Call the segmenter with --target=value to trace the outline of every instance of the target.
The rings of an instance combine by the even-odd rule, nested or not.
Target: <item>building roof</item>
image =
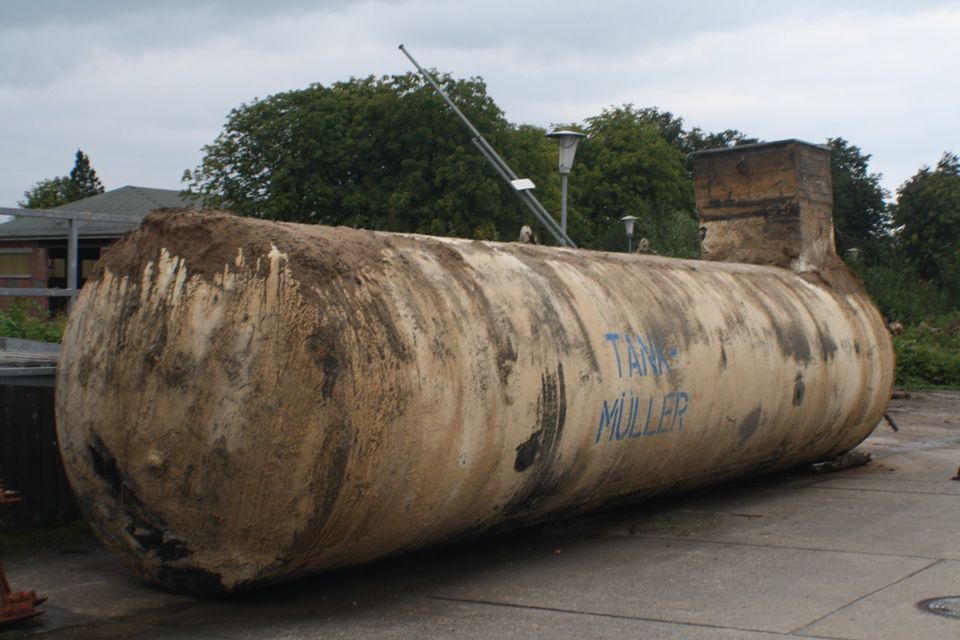
[[[131,218],[132,222],[139,223],[149,211],[160,208],[179,208],[192,206],[197,203],[175,190],[160,189],[132,186],[126,186],[53,208],[52,211],[75,211],[114,214]],[[61,239],[67,236],[68,224],[66,220],[26,217],[18,217],[8,222],[0,224],[0,239]],[[83,238],[117,238],[130,231],[135,225],[111,222],[96,222],[78,221],[78,235]]]
[[[59,352],[59,344],[5,337],[0,337],[0,383],[7,385],[54,386],[55,375]]]
[[[830,146],[822,144],[808,142],[797,139],[785,139],[776,141],[739,144],[729,147],[722,147],[697,151],[689,155],[694,158],[705,156],[715,155],[719,153],[730,152],[733,150],[746,152],[755,150],[768,149],[798,145],[830,151]]]

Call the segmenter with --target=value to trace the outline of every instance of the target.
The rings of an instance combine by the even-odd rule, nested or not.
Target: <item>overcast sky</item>
[[[179,189],[182,172],[199,164],[203,147],[217,136],[231,107],[278,92],[358,77],[409,72],[413,67],[396,47],[403,42],[420,63],[460,77],[482,76],[492,97],[513,123],[577,122],[613,105],[658,106],[683,117],[686,124],[712,131],[733,128],[766,140],[798,138],[817,143],[842,136],[872,156],[871,168],[892,192],[924,164],[935,164],[945,149],[960,153],[960,2],[931,0],[683,1],[435,1],[178,0],[144,1],[3,0],[0,5],[0,206],[12,206],[39,180],[69,173],[77,147],[85,150],[108,190],[126,185]]]

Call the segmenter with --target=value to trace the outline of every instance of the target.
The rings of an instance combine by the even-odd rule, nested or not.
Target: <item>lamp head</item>
[[[581,138],[587,137],[586,134],[568,130],[547,132],[546,137],[555,138],[558,140],[560,157],[559,164],[559,172],[564,175],[570,173],[571,171],[577,146]]]

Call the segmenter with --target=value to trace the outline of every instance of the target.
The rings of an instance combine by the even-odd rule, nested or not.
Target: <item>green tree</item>
[[[85,153],[78,149],[76,153],[74,166],[69,175],[40,181],[29,190],[24,193],[24,200],[18,202],[19,206],[26,208],[39,209],[48,209],[88,197],[99,194],[104,192],[104,188],[91,165],[89,157]]]
[[[357,79],[278,94],[241,106],[230,113],[223,131],[214,142],[204,148],[205,156],[198,168],[183,175],[190,191],[199,194],[208,205],[228,207],[242,214],[272,219],[470,237],[513,239],[526,218],[522,205],[471,143],[469,133],[433,90],[413,73],[403,75]],[[545,181],[549,166],[539,157],[546,149],[541,130],[512,126],[488,95],[482,79],[457,80],[442,74],[438,80],[453,100],[507,161],[538,159],[539,175],[516,169],[539,184]]]
[[[83,151],[78,149],[75,156],[75,163],[69,177],[71,188],[70,196],[72,201],[81,199],[104,193],[104,188],[95,171],[92,167],[89,158]]]
[[[871,262],[890,241],[890,217],[886,203],[887,191],[880,185],[881,175],[869,172],[868,165],[871,155],[862,153],[861,149],[842,138],[832,138],[827,141],[831,149],[831,168],[833,187],[833,217],[838,251],[843,255],[847,250],[855,248],[866,254]]]
[[[925,166],[898,189],[898,200],[893,213],[894,222],[900,227],[899,240],[905,254],[913,261],[922,277],[933,280],[955,292],[960,290],[960,159],[953,153],[945,152],[935,169]]]
[[[68,177],[64,176],[43,180],[34,185],[30,190],[24,192],[24,200],[18,201],[19,207],[34,209],[48,209],[71,202],[72,185]]]
[[[736,129],[728,129],[718,132],[706,132],[696,126],[685,133],[681,141],[681,150],[688,154],[705,150],[725,148],[740,145],[758,143],[759,139],[751,137]]]
[[[602,249],[625,250],[627,243],[620,218],[625,215],[638,216],[636,237],[647,237],[659,253],[693,258],[698,252],[697,220],[694,211],[693,185],[684,168],[684,154],[661,134],[661,127],[651,121],[649,111],[625,105],[620,107],[604,110],[602,114],[586,119],[585,126],[590,138],[578,152],[577,167],[571,183],[571,229],[576,233],[580,221],[588,227],[578,237],[586,237],[585,246]]]
[[[719,132],[706,132],[698,126],[688,130],[684,128],[684,122],[683,118],[654,106],[634,110],[637,119],[654,125],[658,130],[665,141],[674,146],[685,155],[699,151],[729,147],[744,144],[757,143],[758,139],[750,137],[736,129],[729,129]]]

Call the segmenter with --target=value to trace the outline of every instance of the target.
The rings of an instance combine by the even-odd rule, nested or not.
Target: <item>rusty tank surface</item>
[[[740,156],[706,155],[698,160],[698,203],[705,225],[704,254],[728,224],[755,225],[756,242],[746,242],[738,255],[750,259],[750,246],[782,243],[781,266],[702,261],[394,234],[263,221],[209,211],[156,212],[109,251],[77,301],[64,338],[57,388],[58,429],[64,462],[83,511],[103,541],[143,578],[170,589],[199,594],[239,590],[369,560],[488,530],[582,512],[618,500],[640,498],[820,459],[849,450],[869,434],[884,413],[893,383],[893,353],[884,323],[853,274],[832,254],[832,227],[803,222],[823,211],[823,172],[801,170],[807,160],[822,170],[822,148],[793,143],[738,152],[757,170],[733,171],[753,185],[739,201],[723,171]],[[764,173],[763,153],[789,157],[780,173]]]

